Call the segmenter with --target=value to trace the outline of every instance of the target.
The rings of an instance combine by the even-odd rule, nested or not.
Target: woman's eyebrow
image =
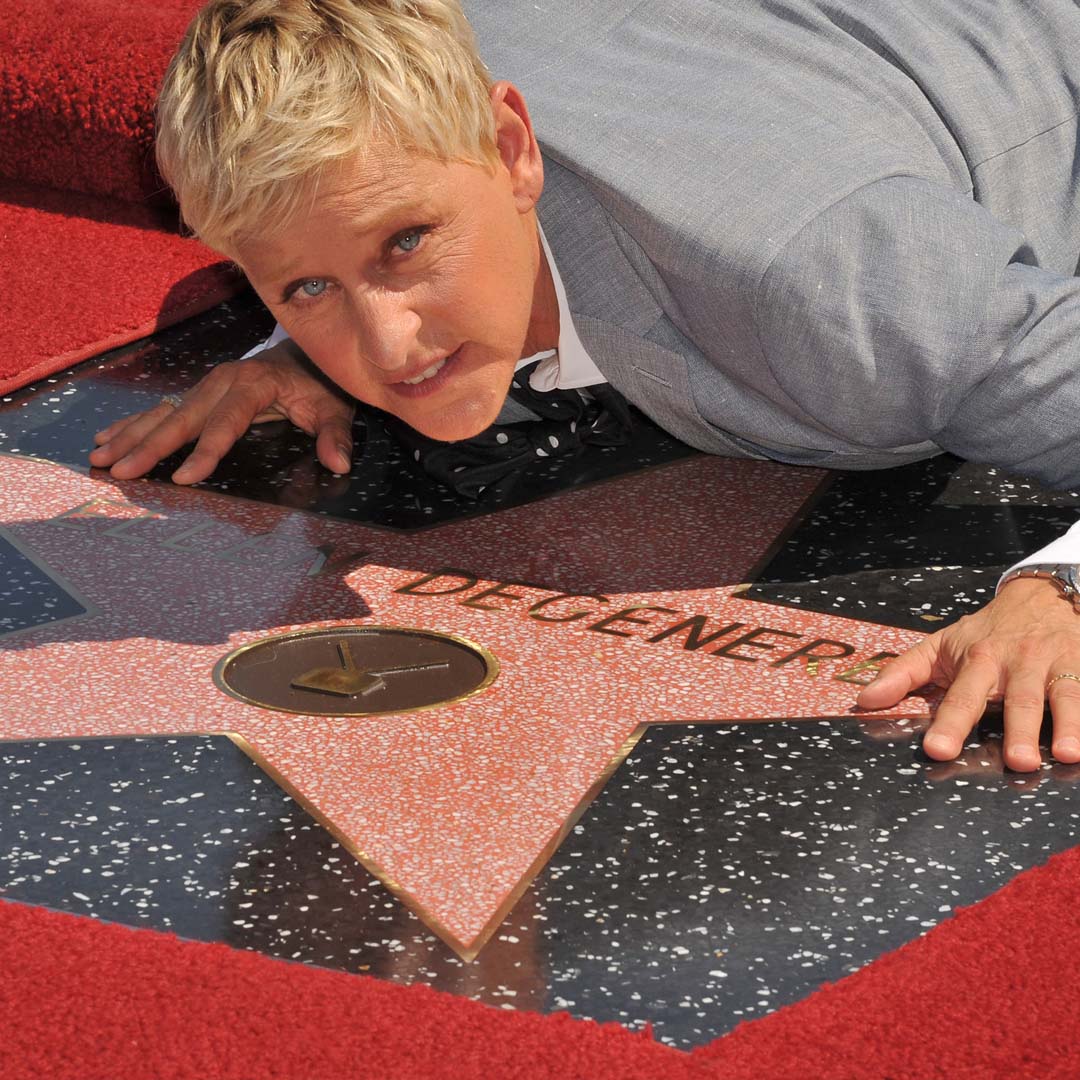
[[[391,219],[399,220],[414,215],[431,215],[430,196],[423,194],[409,194],[403,197],[399,192],[384,189],[373,196],[365,199],[357,198],[344,207],[349,214],[351,230],[360,235],[378,231],[386,227]]]
[[[426,223],[432,216],[431,206],[427,200],[413,199],[398,204],[385,199],[385,204],[365,214],[350,218],[348,232],[358,239],[389,230],[393,227],[405,227],[415,224]],[[302,253],[278,266],[275,276],[277,280],[296,278],[299,269],[307,260],[307,256]]]

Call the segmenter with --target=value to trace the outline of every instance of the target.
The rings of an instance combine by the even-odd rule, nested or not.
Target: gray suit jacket
[[[547,182],[539,213],[558,264],[581,339],[612,383],[668,430],[704,450],[853,469],[899,464],[947,450],[1062,485],[1080,486],[1080,280],[1074,277],[1080,257],[1080,8],[1070,0],[465,0],[464,5],[492,74],[513,80],[524,92],[547,161]]]

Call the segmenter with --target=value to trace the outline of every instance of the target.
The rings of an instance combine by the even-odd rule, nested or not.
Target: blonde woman
[[[709,452],[839,468],[879,469],[948,451],[1064,485],[1080,486],[1080,382],[1073,373],[1080,316],[1077,114],[1080,110],[1080,10],[1069,0],[942,3],[938,0],[592,0],[474,0],[464,13],[453,0],[214,0],[194,19],[160,93],[158,158],[189,225],[209,244],[237,261],[281,327],[260,355],[220,367],[183,397],[107,428],[90,460],[126,479],[195,439],[175,481],[203,479],[252,421],[284,415],[316,437],[319,460],[338,472],[349,466],[352,400],[376,404],[432,440],[463,441],[489,430],[524,359],[535,391],[610,385],[678,438]],[[990,608],[895,662],[862,702],[881,706],[927,678],[953,686],[924,745],[933,756],[953,757],[988,696],[1005,694],[1008,764],[1034,769],[1045,688],[1055,709],[1055,754],[1080,761],[1080,640],[1062,572],[1036,579],[1010,581]],[[1075,538],[1054,554],[1055,565],[1080,562]]]

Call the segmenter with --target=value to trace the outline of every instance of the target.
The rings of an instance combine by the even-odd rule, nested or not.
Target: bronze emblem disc
[[[486,649],[460,636],[412,628],[353,625],[292,632],[271,636],[239,648],[222,659],[214,669],[214,682],[229,695],[259,707],[297,714],[343,716],[360,716],[421,711],[456,702],[487,689],[499,673],[498,660]]]

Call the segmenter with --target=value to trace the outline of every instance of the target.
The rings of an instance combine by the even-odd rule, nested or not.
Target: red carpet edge
[[[960,911],[929,933],[787,1009],[745,1025],[689,1056],[614,1025],[495,1009],[423,987],[404,987],[231,949],[7,902],[0,904],[0,1078],[11,1080],[47,1076],[55,1080],[300,1078],[377,1077],[470,1078],[701,1078],[795,1080],[846,1078],[1074,1078],[1080,1075],[1080,849],[1073,849],[1020,876],[985,901]]]

